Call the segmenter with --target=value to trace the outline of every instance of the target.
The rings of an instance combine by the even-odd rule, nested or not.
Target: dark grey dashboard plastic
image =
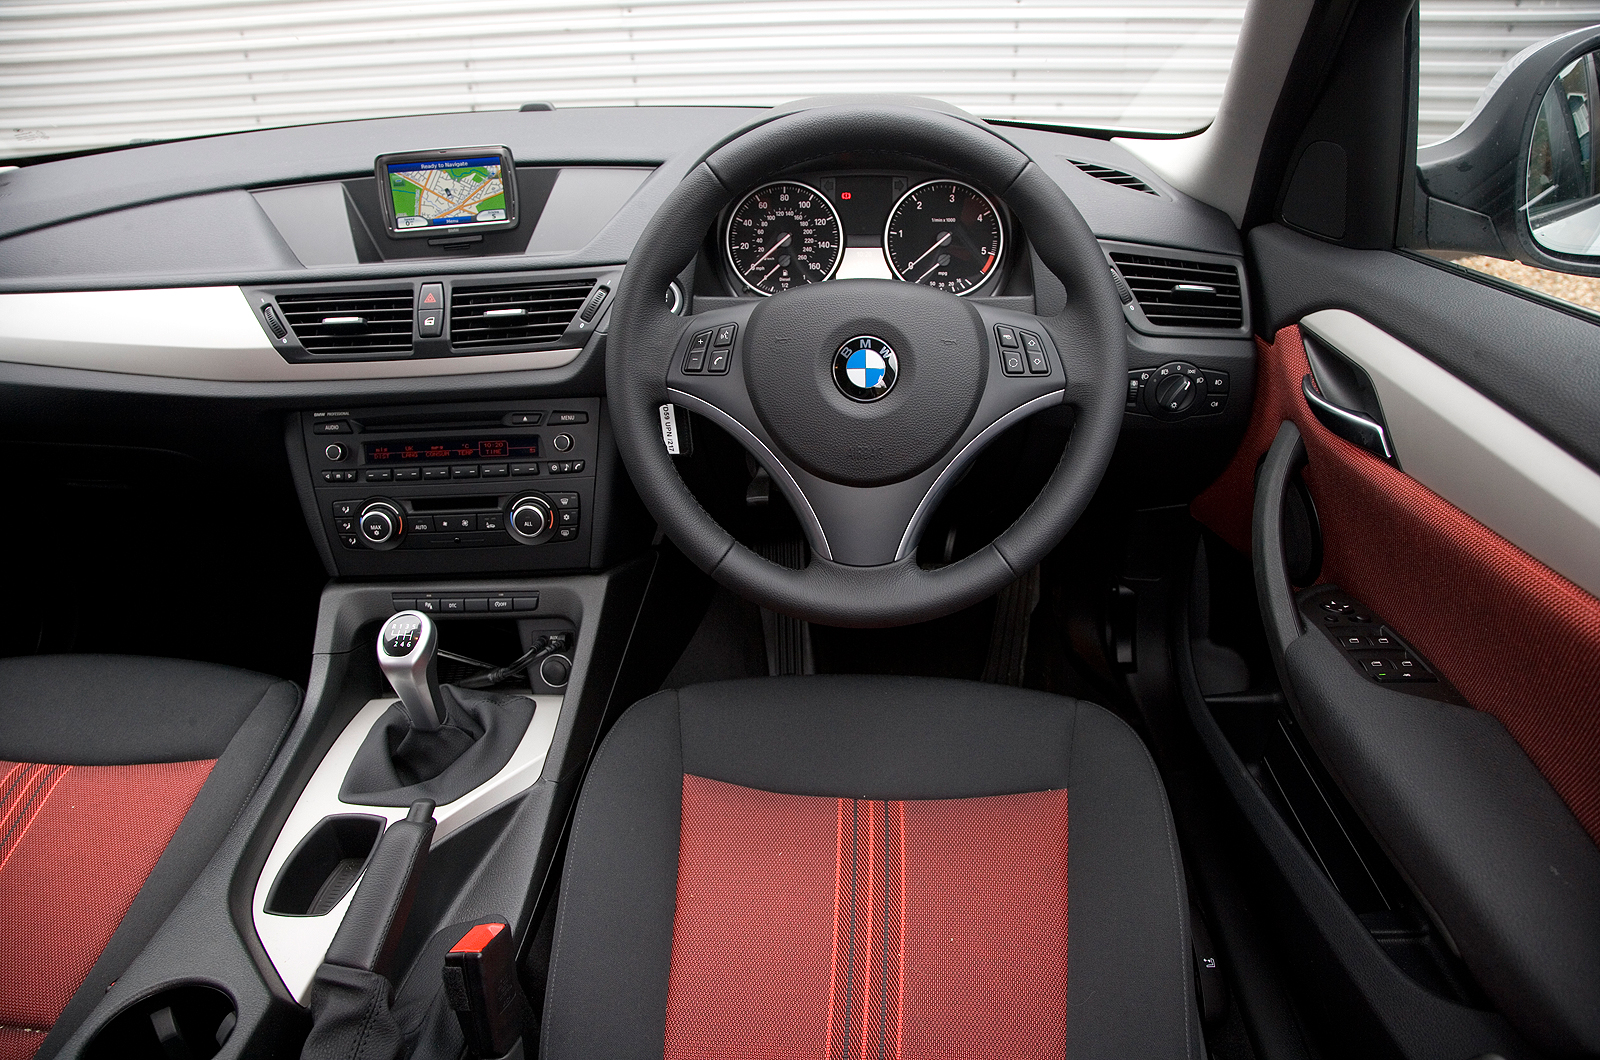
[[[703,154],[771,112],[736,108],[608,108],[604,109],[449,114],[295,127],[144,146],[27,166],[0,176],[0,290],[75,290],[374,278],[425,270],[464,273],[536,267],[577,267],[625,262],[644,223]],[[370,175],[373,157],[402,144],[505,143],[523,166],[655,167],[655,172],[584,246],[529,247],[531,254],[373,263],[301,265],[250,192]],[[1104,238],[1224,254],[1240,254],[1240,239],[1224,214],[1176,193],[1128,151],[1108,141],[1031,129],[995,127],[995,131],[1024,150],[1067,191],[1096,233]],[[1090,160],[1134,173],[1164,193],[1151,196],[1089,177],[1067,159]]]

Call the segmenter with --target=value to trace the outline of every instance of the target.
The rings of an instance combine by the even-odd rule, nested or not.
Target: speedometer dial
[[[964,296],[994,275],[1003,251],[1003,224],[994,203],[981,192],[967,184],[950,180],[934,180],[908,190],[891,212],[885,229],[884,248],[890,265],[898,278]]]
[[[764,296],[830,278],[836,270],[842,255],[843,233],[839,216],[822,192],[798,182],[781,181],[761,186],[741,200],[729,219],[726,240],[729,263],[735,275],[751,289]]]

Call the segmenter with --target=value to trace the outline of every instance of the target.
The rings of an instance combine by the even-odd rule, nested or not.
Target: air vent
[[[1096,179],[1135,191],[1151,195],[1158,196],[1157,192],[1140,178],[1124,171],[1097,164],[1068,158],[1070,162],[1084,173]]]
[[[278,295],[277,303],[302,347],[311,354],[377,354],[410,352],[412,345],[413,293],[409,290]]]
[[[595,284],[592,278],[519,287],[453,288],[451,305],[451,344],[456,349],[540,344],[560,340]]]
[[[1244,325],[1243,299],[1239,271],[1231,264],[1135,254],[1113,250],[1110,256],[1133,292],[1140,308],[1148,321],[1158,327],[1228,330],[1240,330]]]

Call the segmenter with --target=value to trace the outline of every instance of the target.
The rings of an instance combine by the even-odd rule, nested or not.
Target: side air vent
[[[451,307],[451,344],[456,349],[540,344],[557,341],[562,337],[594,285],[593,279],[567,281],[514,287],[453,288]]]
[[[1110,257],[1130,287],[1140,309],[1150,324],[1163,328],[1222,330],[1238,331],[1244,327],[1245,319],[1241,277],[1236,266],[1228,263],[1111,251]]]
[[[412,349],[413,293],[409,290],[351,292],[346,294],[279,295],[276,300],[295,336],[306,351],[313,354],[365,354],[406,353]]]
[[[1095,163],[1068,158],[1067,160],[1087,175],[1099,180],[1135,191],[1159,197],[1159,193],[1140,178],[1132,174],[1113,168]]]

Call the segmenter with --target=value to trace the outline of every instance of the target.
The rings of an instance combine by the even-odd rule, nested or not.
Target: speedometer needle
[[[755,267],[760,264],[767,258],[781,248],[788,244],[792,239],[792,233],[785,233],[776,243],[759,257],[752,262],[746,272],[753,272]]]
[[[950,241],[952,237],[952,233],[945,230],[931,246],[915,259],[906,266],[905,271],[909,271],[917,266],[926,257]]]

